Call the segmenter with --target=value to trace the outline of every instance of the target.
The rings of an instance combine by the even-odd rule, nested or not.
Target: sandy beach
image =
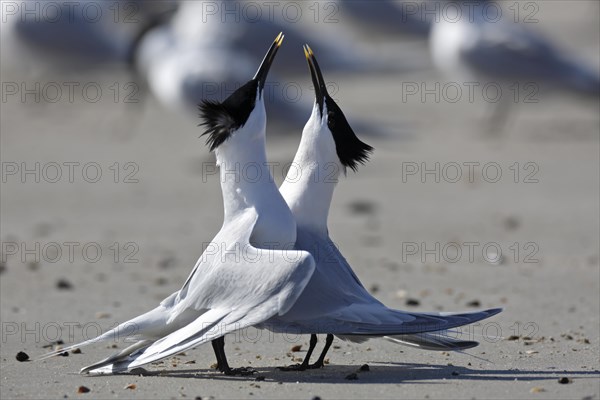
[[[213,156],[204,145],[198,121],[167,110],[142,90],[132,96],[138,102],[125,102],[132,76],[117,65],[98,71],[58,74],[34,64],[21,68],[3,64],[0,136],[2,167],[0,202],[2,253],[0,285],[2,327],[0,396],[4,399],[110,398],[191,399],[285,398],[294,399],[460,399],[599,399],[600,395],[600,127],[597,100],[566,94],[540,93],[538,102],[514,104],[508,124],[500,134],[485,134],[484,124],[489,104],[462,99],[454,103],[404,95],[403,82],[434,84],[443,80],[431,66],[408,72],[364,73],[328,72],[340,89],[335,97],[348,117],[385,127],[391,134],[355,133],[376,149],[370,162],[341,180],[335,192],[329,220],[330,234],[367,289],[388,306],[413,311],[456,311],[503,306],[503,313],[461,331],[462,337],[482,342],[466,354],[420,351],[378,339],[357,345],[336,339],[323,369],[284,373],[276,368],[301,361],[308,347],[308,336],[284,335],[250,329],[226,337],[226,350],[231,366],[252,366],[258,373],[248,376],[227,377],[211,368],[216,359],[209,344],[148,367],[146,375],[80,376],[78,370],[116,351],[112,343],[90,346],[67,356],[37,361],[58,339],[68,344],[89,338],[149,309],[181,286],[203,249],[221,227],[223,205]],[[600,7],[593,1],[540,2],[539,22],[532,27],[593,65],[600,65]],[[270,124],[267,131],[269,161],[275,162],[274,179],[280,183],[297,147],[301,134]],[[104,93],[95,103],[77,88],[73,100],[47,101],[42,89],[51,82],[95,83]],[[6,82],[32,86],[41,82],[41,100],[37,103],[33,95],[6,95]],[[427,57],[426,43],[414,38],[414,56]],[[292,77],[309,93],[309,73]],[[17,362],[18,352],[25,352],[31,360]],[[90,391],[78,394],[81,385]]]

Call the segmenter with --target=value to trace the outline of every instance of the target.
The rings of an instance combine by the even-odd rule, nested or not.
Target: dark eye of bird
[[[328,114],[328,125],[329,129],[333,132],[334,128],[335,130],[335,125],[336,118],[335,120],[335,115],[333,112],[329,111]]]

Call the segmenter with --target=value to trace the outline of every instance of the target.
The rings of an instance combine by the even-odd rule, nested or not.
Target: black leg
[[[334,337],[332,334],[327,334],[326,338],[326,342],[323,350],[317,361],[313,364],[308,367],[308,368],[313,369],[322,368],[324,365],[324,360],[327,353],[333,341]]]
[[[217,358],[217,369],[222,372],[226,375],[250,375],[256,372],[254,369],[245,367],[239,368],[230,368],[225,353],[224,347],[225,345],[224,336],[219,338],[212,341],[213,349]]]
[[[224,349],[224,337],[221,337],[216,339],[211,342],[217,361],[217,365],[216,369],[222,372],[223,361],[222,360],[221,349]]]
[[[313,351],[316,346],[318,339],[316,334],[311,334],[309,345],[309,348],[305,357],[302,363],[300,364],[291,365],[286,367],[280,367],[279,369],[283,371],[303,371],[309,368],[309,362]]]

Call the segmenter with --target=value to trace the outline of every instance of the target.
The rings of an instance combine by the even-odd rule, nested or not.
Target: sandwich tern
[[[281,32],[272,44],[255,76],[223,102],[206,101],[200,106],[206,128],[207,144],[215,153],[220,172],[224,206],[224,220],[222,228],[204,252],[180,290],[163,300],[158,307],[126,322],[96,338],[48,354],[53,355],[75,348],[127,335],[134,343],[120,352],[82,369],[80,373],[107,374],[122,372],[150,363],[211,341],[217,358],[218,369],[227,374],[245,373],[245,369],[230,369],[225,356],[223,335],[246,328],[288,311],[303,290],[314,270],[314,261],[309,252],[285,249],[296,240],[296,226],[294,218],[273,180],[266,162],[265,140],[266,120],[263,92],[268,72],[283,38]],[[252,181],[241,179],[235,168],[250,162],[261,170],[257,179]]]
[[[448,0],[447,5],[456,9],[456,15],[439,15],[434,21],[430,36],[430,52],[434,66],[449,79],[468,84],[494,85],[500,93],[492,117],[493,125],[504,122],[510,103],[515,98],[509,94],[519,90],[528,92],[546,89],[561,89],[598,98],[600,91],[600,74],[561,50],[539,34],[513,21],[507,16],[502,17],[501,11],[494,14],[495,10],[501,10],[500,6],[490,0],[479,0],[475,2],[463,2]],[[450,14],[449,10],[443,14]]]
[[[312,113],[303,131],[301,141],[289,174],[279,189],[296,220],[297,228],[296,249],[309,251],[316,260],[316,269],[304,291],[287,313],[275,316],[261,325],[275,332],[291,330],[297,333],[311,334],[310,345],[303,363],[283,370],[302,370],[322,367],[325,356],[333,340],[333,334],[345,340],[361,342],[373,337],[385,337],[395,342],[423,349],[438,350],[461,350],[476,346],[478,342],[454,339],[442,333],[446,330],[476,322],[499,313],[501,309],[456,313],[412,313],[388,308],[368,293],[348,263],[328,235],[327,220],[334,189],[340,175],[349,168],[355,171],[359,165],[367,161],[372,147],[358,139],[340,108],[328,94],[323,76],[315,56],[307,45],[304,49],[315,91],[315,101]],[[327,333],[325,346],[316,363],[308,364],[317,341],[317,333]]]

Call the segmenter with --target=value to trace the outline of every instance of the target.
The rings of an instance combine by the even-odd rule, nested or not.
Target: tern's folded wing
[[[186,297],[176,307],[188,309],[205,308],[209,310],[187,325],[152,344],[152,345],[122,361],[90,372],[95,373],[115,373],[147,364],[197,346],[227,334],[262,322],[274,316],[285,313],[293,304],[301,293],[313,273],[315,265],[312,257],[308,252],[292,250],[287,251],[258,249],[248,244],[238,249],[242,251],[237,259],[221,263],[218,270],[211,274],[203,274],[203,278],[194,280],[194,285],[190,286]],[[230,253],[232,257],[236,254]]]

